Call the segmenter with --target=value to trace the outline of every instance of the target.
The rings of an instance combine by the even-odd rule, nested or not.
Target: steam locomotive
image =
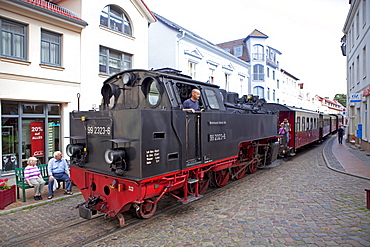
[[[98,212],[118,218],[121,226],[125,225],[123,213],[133,208],[139,218],[149,218],[155,213],[158,201],[166,194],[177,198],[180,203],[187,203],[202,197],[211,183],[219,187],[225,186],[230,179],[240,179],[247,173],[255,173],[259,167],[269,166],[277,158],[281,148],[277,128],[279,120],[278,111],[264,107],[266,102],[256,96],[239,96],[235,93],[229,93],[212,84],[196,81],[176,70],[166,68],[157,70],[127,70],[116,74],[105,80],[101,89],[102,101],[99,111],[74,111],[70,113],[70,143],[66,150],[71,162],[71,180],[81,191],[85,201],[79,205],[79,213],[81,217],[88,219]],[[183,110],[182,103],[189,98],[193,89],[199,89],[201,93],[199,101],[200,111],[193,113]]]

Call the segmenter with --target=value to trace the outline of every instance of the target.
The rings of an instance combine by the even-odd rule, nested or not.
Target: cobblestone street
[[[370,180],[348,175],[328,169],[322,155],[325,145],[333,143],[328,142],[315,147],[309,148],[295,157],[271,169],[264,169],[215,191],[201,199],[161,214],[152,219],[142,220],[136,224],[85,246],[370,246],[370,210],[366,209],[365,188],[370,188]],[[10,241],[25,235],[36,234],[38,229],[46,230],[69,223],[84,221],[78,217],[74,206],[83,200],[81,196],[76,196],[14,213],[10,213],[0,216],[2,224],[7,226],[6,231],[2,230],[0,236],[0,245],[7,246]],[[66,233],[65,238],[46,243],[50,246],[68,246],[66,239],[70,238],[83,237],[84,232],[89,233],[95,230],[87,226],[81,228],[78,233]],[[111,227],[117,220],[107,222],[100,222],[95,231]],[[33,243],[25,246],[33,246],[38,244]],[[31,226],[25,222],[33,222]]]
[[[327,168],[322,157],[322,149],[324,144],[305,152],[275,168],[263,170],[253,176],[245,177],[242,183],[221,192],[215,192],[212,196],[184,206],[171,215],[165,214],[146,225],[145,221],[137,227],[122,234],[117,234],[100,241],[95,245],[102,246],[251,246],[370,246],[370,211],[366,209],[365,193],[364,189],[370,187],[370,181],[332,171]]]

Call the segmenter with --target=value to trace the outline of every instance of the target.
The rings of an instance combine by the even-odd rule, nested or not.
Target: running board
[[[187,204],[194,201],[199,199],[203,197],[204,196],[200,194],[198,195],[200,196],[196,197],[193,195],[188,196],[187,201],[183,202],[184,199],[177,200],[180,202],[184,204]]]
[[[189,178],[188,181],[189,184],[195,183],[199,181],[199,178]]]

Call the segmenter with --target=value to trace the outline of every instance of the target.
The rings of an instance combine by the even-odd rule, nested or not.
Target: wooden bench
[[[23,202],[26,202],[26,195],[25,190],[34,187],[30,187],[27,183],[24,178],[24,167],[20,168],[15,168],[16,183],[17,191],[17,199],[20,199],[20,196],[19,189],[22,189],[22,194]],[[45,182],[45,185],[48,185],[49,180],[48,171],[48,165],[46,164],[42,164],[44,165],[37,165],[38,169],[39,168],[41,175]],[[63,189],[65,186],[65,184],[63,180]]]

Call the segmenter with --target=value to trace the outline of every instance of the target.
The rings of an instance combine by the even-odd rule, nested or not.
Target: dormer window
[[[239,57],[241,57],[243,54],[243,46],[241,45],[237,45],[239,46],[235,46],[234,49],[234,56]]]
[[[102,11],[100,18],[100,23],[101,25],[111,29],[131,36],[132,35],[132,31],[130,22],[128,18],[125,14],[119,7],[112,5],[107,5]]]

